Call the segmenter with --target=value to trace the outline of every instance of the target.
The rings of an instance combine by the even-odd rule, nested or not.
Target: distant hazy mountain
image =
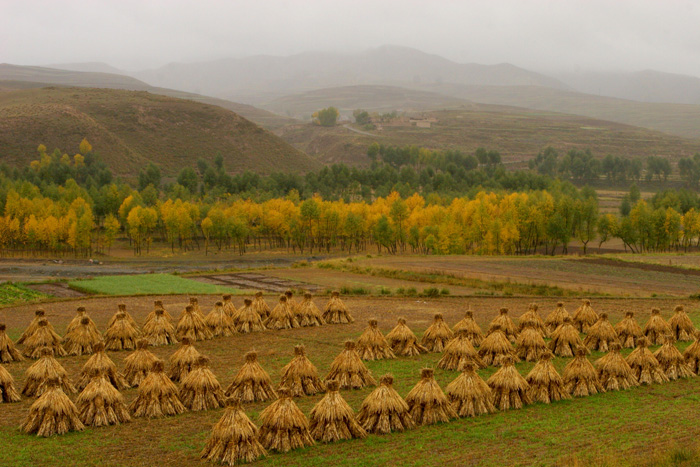
[[[52,68],[71,71],[87,72],[108,73],[125,75],[126,73],[123,71],[106,63],[100,62],[82,62],[78,63],[71,63],[51,64],[47,65],[48,68]]]
[[[140,72],[132,75],[153,85],[215,96],[253,104],[257,104],[290,94],[331,87],[362,85],[401,85],[407,83],[451,83],[465,85],[533,85],[564,89],[565,85],[556,79],[507,64],[490,65],[460,64],[436,55],[428,54],[412,48],[392,46],[385,46],[357,53],[309,52],[285,57],[273,56],[260,56],[195,63],[173,63],[157,69]]]

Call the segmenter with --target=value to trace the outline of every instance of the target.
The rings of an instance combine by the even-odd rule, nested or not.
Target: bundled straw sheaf
[[[70,380],[66,371],[60,363],[53,357],[53,351],[49,348],[42,349],[40,359],[30,366],[25,373],[25,383],[21,393],[27,397],[38,397],[46,390],[46,382],[51,379],[55,379],[58,383],[63,391],[67,393],[75,393],[76,389]]]
[[[616,325],[615,327],[620,343],[623,348],[635,348],[637,344],[637,340],[645,334],[635,319],[633,312],[626,312],[625,318]]]
[[[209,368],[209,359],[206,357],[200,357],[195,367],[182,382],[182,387],[180,388],[179,397],[184,406],[191,411],[202,411],[224,407],[226,397],[220,384],[213,372]]]
[[[625,390],[640,385],[632,369],[624,358],[620,353],[621,347],[619,343],[615,342],[610,344],[608,353],[594,362],[598,372],[598,377],[600,382],[606,391],[610,391]]]
[[[668,335],[663,345],[653,354],[659,363],[662,370],[670,380],[675,380],[681,378],[687,378],[697,376],[689,364],[685,360],[684,356],[679,351],[674,344],[675,339],[672,335]]]
[[[429,368],[424,368],[421,372],[421,379],[411,390],[406,397],[406,402],[409,407],[409,412],[412,416],[414,421],[417,425],[428,425],[445,422],[458,416],[455,410],[435,379],[434,378],[434,370]]]
[[[552,354],[548,351],[542,354],[541,358],[526,377],[529,387],[528,395],[533,402],[541,402],[547,404],[564,399],[570,399],[571,396],[564,387],[564,381],[557,371],[552,362]]]
[[[87,318],[89,326],[94,332],[98,332],[97,326],[94,322],[89,316],[87,312],[85,307],[81,306],[77,308],[76,315],[69,324],[66,329],[66,337],[72,331],[80,326],[83,318]]]
[[[315,444],[314,440],[310,433],[308,419],[295,403],[286,388],[279,388],[279,398],[262,411],[259,418],[261,424],[259,432],[259,440],[265,449],[285,452]]]
[[[534,327],[527,326],[522,329],[516,341],[516,355],[522,360],[533,362],[539,361],[543,354],[549,353],[549,351],[541,333],[538,329]]]
[[[566,391],[574,397],[583,397],[605,392],[603,385],[599,381],[597,371],[590,361],[586,358],[587,350],[583,346],[576,350],[575,358],[570,362],[565,367],[562,375]]]
[[[368,386],[376,386],[376,382],[356,351],[356,345],[354,341],[346,341],[344,345],[344,349],[334,360],[331,364],[330,370],[325,379],[326,381],[335,380],[339,383],[340,388],[345,389],[359,389]]]
[[[415,423],[412,416],[409,411],[409,406],[393,387],[393,377],[388,374],[380,377],[380,385],[365,398],[358,413],[357,418],[358,422],[367,433],[378,434],[387,434],[393,432],[400,432],[415,428]]]
[[[93,370],[91,374],[91,379],[89,383],[79,395],[76,401],[76,404],[81,422],[87,426],[99,427],[113,425],[117,425],[132,421],[122,395],[98,370]]]
[[[496,330],[488,335],[482,342],[478,352],[479,357],[480,357],[485,365],[490,366],[495,366],[502,365],[502,361],[507,357],[514,361],[519,361],[514,348],[503,332],[500,330]]]
[[[526,405],[531,403],[529,393],[529,385],[514,366],[514,359],[510,356],[505,356],[502,360],[502,367],[486,381],[492,391],[494,407],[499,410],[519,409]]]
[[[474,364],[470,362],[466,362],[460,368],[461,372],[459,376],[446,387],[446,395],[456,413],[460,417],[473,417],[485,414],[492,413],[496,411],[492,401],[493,398],[491,389],[488,385],[476,372],[476,368]]]
[[[611,343],[618,343],[618,336],[616,331],[612,324],[609,321],[606,313],[602,313],[598,321],[588,328],[588,333],[584,341],[584,345],[590,350],[595,350],[603,352],[607,352]]]
[[[68,355],[61,343],[62,339],[51,327],[46,319],[42,318],[38,320],[36,330],[26,339],[23,354],[29,358],[35,359],[40,357],[42,349],[46,347],[50,348],[55,356],[60,357]]]
[[[65,434],[71,431],[81,431],[85,428],[79,418],[77,408],[61,388],[58,380],[51,378],[46,383],[46,390],[31,406],[28,414],[20,428],[25,433],[45,437]]]
[[[79,356],[92,354],[94,346],[98,343],[102,341],[102,337],[98,330],[92,326],[89,317],[83,317],[79,325],[75,327],[66,334],[64,347],[69,355]]]
[[[224,308],[223,302],[216,302],[213,310],[206,316],[205,321],[211,332],[214,337],[219,337],[221,336],[228,337],[232,336],[235,332],[232,318],[227,314]]]
[[[558,302],[555,310],[548,315],[545,320],[545,325],[547,329],[548,334],[553,333],[560,325],[564,323],[565,318],[570,318],[569,314],[565,308],[563,302]]]
[[[195,297],[190,297],[189,300],[189,306],[192,306],[193,313],[199,317],[203,322],[204,318],[204,315],[202,311],[197,298]]]
[[[234,326],[236,331],[240,333],[246,333],[262,331],[266,330],[263,320],[257,310],[254,308],[253,303],[250,299],[244,299],[244,307],[237,311],[237,312],[234,316]]]
[[[598,321],[599,317],[597,313],[592,309],[590,300],[583,300],[582,305],[574,312],[573,321],[574,326],[579,332],[588,333],[588,328],[594,325]]]
[[[157,346],[169,345],[177,343],[176,331],[171,318],[168,317],[165,310],[161,308],[156,308],[153,313],[153,318],[145,323],[143,327],[143,337],[148,341],[150,345]]]
[[[368,360],[373,361],[375,360],[396,358],[387,340],[378,328],[378,321],[375,319],[370,319],[367,327],[363,333],[358,339],[356,349],[362,360]]]
[[[508,314],[508,308],[501,308],[499,311],[499,316],[495,318],[490,324],[488,333],[490,333],[496,330],[501,330],[506,336],[510,342],[515,343],[518,333],[517,329],[513,321]]]
[[[354,320],[346,306],[341,299],[339,292],[333,291],[330,299],[325,308],[322,316],[325,322],[329,324],[340,324],[353,323]]]
[[[226,396],[234,397],[240,399],[242,403],[253,402],[263,402],[277,397],[277,394],[273,387],[269,374],[264,370],[258,361],[257,356],[257,352],[252,351],[245,354],[245,362],[226,391]]]
[[[94,369],[103,374],[114,387],[119,390],[130,387],[122,375],[119,373],[115,364],[104,351],[104,346],[101,342],[94,346],[94,353],[86,362],[81,371],[77,385],[79,389],[85,388],[90,381]]]
[[[583,341],[581,339],[578,332],[573,325],[570,318],[566,317],[561,325],[557,327],[555,331],[551,333],[551,339],[549,343],[549,349],[556,355],[563,357],[573,357],[576,351],[580,347],[584,347]]]
[[[135,417],[158,418],[180,414],[186,411],[184,406],[179,399],[177,386],[165,375],[163,362],[159,360],[154,363],[152,368],[147,377],[143,380],[138,389],[138,396],[129,407],[131,414]]]
[[[138,387],[148,374],[153,365],[158,359],[155,355],[148,350],[149,343],[147,339],[142,339],[137,342],[137,347],[135,351],[124,359],[124,370],[123,375],[128,384],[132,387]]]
[[[212,333],[201,314],[197,313],[193,305],[187,305],[180,316],[176,328],[176,335],[179,340],[181,340],[186,337],[192,342],[197,341],[207,340],[212,338]]]
[[[529,305],[528,309],[519,319],[518,332],[521,332],[527,328],[535,329],[542,337],[546,337],[548,334],[544,321],[538,311],[538,305],[534,303]]]
[[[686,348],[683,354],[684,358],[691,368],[696,374],[700,374],[700,331],[696,331],[694,335],[695,339],[693,343]]]
[[[294,293],[291,289],[287,289],[284,293],[285,296],[287,300],[287,304],[290,310],[295,317],[297,316],[298,310],[298,303],[294,297]]]
[[[161,300],[154,300],[154,309],[147,316],[144,322],[143,330],[145,334],[147,324],[151,322],[158,315],[164,317],[167,322],[174,328],[173,322],[173,318],[167,310],[165,309]],[[160,314],[158,310],[162,311]]]
[[[309,428],[311,435],[314,439],[325,443],[356,438],[365,438],[367,433],[358,422],[352,409],[340,394],[337,381],[332,380],[327,383],[327,391],[324,397],[312,408],[309,418]]]
[[[108,350],[116,351],[125,350],[132,350],[136,348],[136,342],[140,335],[139,330],[127,319],[127,315],[123,312],[118,312],[114,322],[104,334],[105,348]]]
[[[656,383],[669,382],[668,378],[662,369],[658,361],[648,348],[648,342],[646,337],[640,337],[637,341],[637,347],[627,356],[626,361],[632,369],[636,378],[640,384],[645,385]]]
[[[223,302],[223,307],[226,314],[233,320],[234,317],[238,312],[232,300],[232,294],[226,294],[222,296]]]
[[[682,305],[677,305],[674,311],[674,315],[670,318],[668,322],[675,340],[683,342],[687,342],[692,341],[695,333],[695,328],[690,318]]]
[[[438,353],[443,351],[449,340],[454,337],[454,333],[446,323],[443,318],[442,314],[439,313],[435,314],[433,323],[428,327],[423,336],[420,344],[429,351]]]
[[[284,295],[280,295],[278,303],[271,312],[265,323],[266,328],[276,330],[285,329],[298,328],[299,324],[296,320],[292,311],[287,302],[287,297]]]
[[[179,348],[169,357],[169,370],[168,375],[170,379],[176,382],[179,382],[183,380],[196,364],[198,360],[202,355],[198,352],[192,344],[189,338],[183,337],[180,342],[181,344]]]
[[[19,361],[23,361],[24,359],[21,354],[16,348],[12,341],[6,332],[6,324],[0,324],[0,363],[9,363]]]
[[[234,398],[228,398],[226,402],[226,409],[220,420],[214,425],[212,432],[200,456],[207,461],[231,466],[239,464],[252,462],[268,454],[258,440],[259,430],[242,409],[240,401]]]
[[[29,325],[20,337],[16,342],[17,345],[23,345],[27,339],[36,332],[39,326],[39,321],[45,318],[45,312],[42,308],[35,311],[35,315]],[[47,321],[47,325],[51,330],[55,332],[54,327]]]
[[[646,337],[649,344],[652,345],[661,345],[665,342],[665,337],[672,334],[671,328],[661,315],[659,309],[653,308],[651,312],[651,316],[644,327],[643,332]]]
[[[264,320],[271,314],[271,310],[265,301],[262,293],[263,292],[259,291],[255,293],[253,304],[253,308],[260,316]]]
[[[6,403],[17,402],[21,400],[21,397],[16,388],[14,383],[14,379],[10,373],[0,364],[0,403]]]
[[[392,331],[389,332],[386,337],[395,355],[400,356],[416,356],[424,353],[428,353],[427,349],[418,343],[417,338],[407,325],[405,318],[399,318],[397,324]]]
[[[279,387],[286,387],[290,393],[292,397],[299,397],[307,395],[313,395],[325,391],[325,385],[318,375],[318,371],[315,365],[310,361],[306,355],[306,350],[304,345],[298,345],[294,347],[294,357],[291,362],[282,368],[282,372],[281,381]]]
[[[321,313],[317,306],[314,304],[311,293],[305,293],[302,301],[296,308],[295,316],[301,327],[318,326],[325,324]]]
[[[132,316],[127,311],[125,304],[118,304],[118,310],[109,320],[107,325],[107,329],[111,328],[117,320],[121,319],[120,313],[123,313],[125,318],[129,323],[134,328],[138,330],[138,325]]]
[[[445,348],[443,357],[439,361],[437,365],[439,369],[452,370],[458,370],[464,363],[471,363],[480,368],[485,368],[486,364],[482,361],[468,336],[467,331],[459,331],[455,337],[449,341]]]
[[[484,337],[481,329],[474,319],[472,310],[467,310],[463,319],[458,322],[453,328],[455,334],[463,330],[467,332],[467,335],[473,346],[477,347],[480,346]]]

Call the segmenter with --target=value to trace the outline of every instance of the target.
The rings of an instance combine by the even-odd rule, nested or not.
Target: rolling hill
[[[211,160],[218,154],[223,154],[228,171],[237,172],[248,170],[263,172],[278,170],[301,172],[317,168],[319,163],[267,131],[237,114],[217,106],[138,91],[87,88],[49,87],[0,92],[0,154],[4,163],[23,165],[36,158],[36,148],[41,143],[51,150],[58,148],[70,154],[74,154],[81,139],[85,136],[117,175],[134,176],[149,160],[159,164],[166,175],[173,175],[186,166],[192,166],[199,157]]]

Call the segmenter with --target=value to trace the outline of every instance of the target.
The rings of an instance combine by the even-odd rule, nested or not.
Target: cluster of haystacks
[[[36,326],[32,332],[28,334],[24,343],[25,346],[23,352],[24,356],[32,359],[36,359],[40,357],[43,348],[50,348],[55,356],[62,357],[68,355],[61,343],[63,339],[56,333],[45,318],[41,318],[36,321]],[[25,333],[30,330],[28,329]]]
[[[617,341],[610,344],[608,353],[594,362],[598,372],[598,378],[601,384],[606,391],[611,391],[624,390],[640,385],[632,369],[622,355],[620,354],[621,346]]]
[[[139,386],[137,398],[130,404],[129,409],[133,417],[158,418],[182,414],[186,410],[178,396],[178,388],[168,377],[164,372],[164,363],[158,359],[153,365],[149,373]]]
[[[273,387],[269,374],[264,370],[258,361],[256,351],[246,352],[244,364],[234,378],[233,382],[226,390],[226,396],[238,398],[244,403],[265,401],[276,398],[277,394]]]
[[[168,374],[169,378],[176,382],[182,381],[193,368],[196,364],[198,360],[202,355],[197,351],[188,337],[183,337],[180,342],[180,346],[169,358],[169,364],[170,366]]]
[[[620,343],[623,348],[635,348],[637,344],[637,340],[644,335],[643,329],[638,324],[634,317],[634,313],[629,311],[625,313],[625,318],[618,323],[615,327]]]
[[[379,386],[366,397],[363,402],[357,416],[357,421],[367,433],[378,434],[387,434],[393,432],[400,432],[415,428],[415,423],[412,416],[409,411],[409,406],[393,387],[393,376],[388,374],[381,377]]]
[[[580,332],[584,333],[588,333],[588,329],[598,321],[599,317],[597,313],[592,308],[590,300],[586,299],[578,309],[575,312],[572,320],[575,328]]]
[[[124,369],[123,376],[127,383],[131,387],[138,387],[148,374],[153,365],[158,359],[155,355],[148,350],[149,344],[147,339],[142,339],[137,342],[136,350],[124,359]]]
[[[286,387],[293,397],[298,397],[306,395],[313,395],[325,391],[325,385],[318,375],[318,370],[306,355],[306,350],[304,345],[298,345],[294,347],[294,356],[291,362],[282,368],[282,373],[280,387]]]
[[[186,338],[193,342],[198,341],[211,339],[213,337],[211,331],[201,314],[197,312],[194,306],[191,304],[185,307],[178,320],[176,328],[176,335],[179,340]]]
[[[326,443],[355,438],[365,438],[367,433],[358,422],[352,409],[340,394],[338,381],[333,380],[327,381],[327,390],[326,395],[311,409],[309,420],[309,431],[313,439]]]
[[[69,355],[79,356],[92,354],[94,346],[98,343],[102,341],[102,336],[88,317],[85,316],[80,319],[80,323],[68,332],[65,337],[64,347]]]
[[[57,378],[49,378],[45,384],[45,390],[31,406],[28,414],[20,428],[25,433],[45,437],[64,434],[73,431],[82,431],[84,426],[79,417],[77,408],[61,388],[61,384]]]
[[[544,321],[538,311],[538,305],[532,302],[525,313],[521,315],[518,321],[518,333],[523,332],[527,328],[531,328],[537,331],[542,337],[546,337],[548,334]]]
[[[595,350],[603,352],[607,352],[611,343],[618,343],[618,336],[616,331],[612,324],[608,321],[608,317],[606,313],[602,313],[597,322],[588,328],[588,333],[584,341],[584,345],[591,351]]]
[[[549,343],[549,349],[556,355],[563,357],[572,357],[577,349],[583,346],[583,342],[580,337],[578,332],[573,325],[571,319],[567,316],[559,326],[551,334],[551,339]]]
[[[641,385],[646,385],[657,383],[669,382],[668,378],[662,369],[658,361],[648,348],[648,342],[646,337],[640,337],[637,341],[637,347],[627,356],[626,361],[632,369],[637,380]]]
[[[301,303],[298,304],[295,309],[295,317],[301,327],[320,326],[325,323],[319,308],[315,305],[312,299],[312,295],[309,293],[305,293]]]
[[[565,366],[562,376],[565,388],[568,393],[575,397],[582,397],[592,395],[606,391],[598,379],[598,374],[595,368],[590,361],[586,358],[587,350],[585,347],[579,347],[575,353],[575,358]]]
[[[278,392],[279,399],[271,404],[260,413],[260,427],[258,439],[265,449],[281,452],[286,452],[315,444],[309,429],[309,421],[293,400],[287,388],[282,387]]]
[[[140,332],[135,326],[124,311],[119,311],[114,317],[114,321],[105,332],[104,337],[105,349],[114,351],[127,350],[132,350],[136,348],[136,342],[140,336]]]
[[[494,319],[490,324],[488,332],[489,334],[497,330],[501,330],[506,336],[510,342],[515,343],[518,333],[517,329],[513,320],[509,317],[507,308],[501,308],[499,311],[499,316]]]
[[[456,379],[447,385],[445,392],[448,399],[452,407],[459,417],[473,417],[488,413],[492,413],[496,411],[492,401],[492,393],[491,389],[488,385],[476,372],[476,365],[471,362],[464,362],[459,369],[461,373]]]
[[[670,380],[675,380],[681,378],[685,378],[697,376],[678,349],[674,346],[675,338],[671,335],[667,335],[664,343],[653,355],[659,363],[661,369]]]
[[[682,305],[675,306],[674,315],[669,319],[668,323],[671,328],[672,334],[677,341],[686,342],[692,341],[696,330],[690,318]]]
[[[220,408],[224,406],[225,400],[224,392],[219,382],[214,374],[209,368],[209,358],[202,356],[198,360],[195,367],[183,380],[179,395],[180,400],[187,409],[194,411],[202,411]]]
[[[17,402],[21,400],[21,397],[16,388],[14,383],[14,379],[10,373],[0,364],[0,403],[6,403]]]
[[[522,360],[530,362],[534,362],[539,360],[544,353],[549,353],[549,351],[540,330],[535,327],[529,326],[525,326],[520,332],[516,341],[516,355]]]
[[[692,344],[687,347],[684,352],[683,355],[686,361],[690,367],[696,374],[700,374],[700,331],[696,331],[694,335],[695,339]]]
[[[129,422],[131,419],[129,412],[122,395],[105,377],[98,369],[92,369],[90,373],[90,381],[79,395],[76,401],[77,408],[80,420],[86,426],[100,427],[102,426],[117,425]]]
[[[324,309],[322,317],[325,322],[329,324],[343,324],[352,323],[355,321],[347,308],[340,298],[339,292],[333,291],[330,299]]]
[[[205,321],[213,337],[231,337],[235,332],[233,321],[231,317],[226,312],[222,301],[218,301],[210,313],[206,316]]]
[[[143,337],[148,341],[150,345],[156,346],[169,345],[174,344],[178,342],[176,330],[171,318],[163,307],[156,307],[153,313],[153,317],[151,319],[147,319],[143,327]]]
[[[475,365],[479,368],[485,368],[486,364],[482,361],[468,336],[467,331],[462,330],[458,332],[454,338],[450,340],[445,348],[443,357],[438,361],[437,367],[446,370],[458,370],[462,364],[471,363]]]
[[[12,341],[6,332],[6,324],[0,324],[0,363],[7,363],[16,362],[24,360],[19,351],[17,350]]]
[[[558,327],[564,323],[565,318],[570,318],[569,314],[565,308],[563,302],[558,302],[555,310],[548,315],[545,320],[545,324],[547,331],[548,335],[553,333]]]
[[[419,344],[415,335],[407,325],[405,318],[399,318],[396,326],[388,333],[386,337],[395,355],[400,356],[415,356],[429,352],[426,348]]]
[[[429,351],[438,353],[443,351],[449,340],[453,338],[454,334],[450,328],[445,322],[441,313],[437,313],[434,317],[434,321],[425,332],[421,340],[421,345]]]
[[[46,388],[46,382],[51,379],[55,379],[58,383],[64,392],[75,393],[76,389],[70,380],[66,371],[62,365],[54,358],[52,349],[48,348],[43,348],[41,352],[40,358],[25,371],[25,383],[21,393],[28,397],[37,397],[43,394]]]
[[[341,389],[359,389],[368,386],[376,386],[376,382],[371,373],[364,364],[356,350],[356,345],[354,341],[349,340],[345,342],[343,351],[337,356],[331,364],[329,372],[325,379],[327,381],[333,380],[337,381]]]
[[[494,407],[499,410],[519,409],[532,402],[529,395],[529,385],[525,379],[519,373],[515,367],[513,358],[508,355],[502,358],[501,363],[502,367],[487,380],[487,385],[491,388]]]
[[[362,360],[369,360],[371,361],[383,359],[391,359],[396,357],[387,340],[378,328],[378,322],[375,318],[368,321],[368,326],[360,337],[358,338],[356,348],[359,355]]]
[[[77,386],[80,390],[84,389],[90,381],[93,370],[99,371],[116,389],[120,390],[129,387],[129,385],[122,375],[118,371],[114,363],[105,352],[104,344],[98,343],[94,348],[94,352],[82,368],[78,381]]]
[[[240,333],[246,333],[262,331],[266,329],[263,319],[258,311],[255,307],[252,300],[248,299],[244,299],[244,306],[235,314],[234,319],[233,318],[235,330]]]
[[[529,386],[528,395],[532,402],[541,402],[547,404],[552,402],[572,398],[564,386],[564,381],[552,363],[552,355],[549,351],[545,351],[541,356],[538,362],[528,374],[526,380]]]
[[[262,444],[258,441],[259,431],[255,424],[250,420],[242,409],[240,401],[234,398],[228,398],[226,402],[226,409],[220,419],[213,427],[212,432],[201,454],[201,458],[209,461],[232,466],[242,462],[246,463],[254,461],[267,454]]]
[[[437,423],[446,422],[453,418],[457,418],[457,413],[437,382],[434,378],[434,370],[429,368],[424,368],[421,372],[421,379],[411,390],[406,397],[406,402],[409,408],[409,412],[413,418],[416,425],[429,425]]]
[[[287,298],[285,295],[281,295],[277,304],[273,309],[265,322],[266,328],[275,330],[296,328],[300,327],[294,316],[294,314],[287,302]]]
[[[651,312],[651,316],[643,328],[643,333],[650,345],[661,345],[665,342],[665,337],[672,334],[671,328],[667,322],[662,317],[658,308],[653,308]]]
[[[505,358],[509,358],[513,361],[519,361],[519,360],[512,345],[505,335],[501,330],[496,330],[488,335],[482,342],[479,348],[478,355],[486,366],[497,366],[502,364],[502,362]]]
[[[467,310],[463,319],[456,323],[453,329],[455,334],[461,331],[465,331],[473,346],[477,347],[480,346],[484,337],[481,329],[474,319],[472,310]]]

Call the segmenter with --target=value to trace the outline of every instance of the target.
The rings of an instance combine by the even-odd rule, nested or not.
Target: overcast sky
[[[173,61],[189,62],[259,54],[285,55],[312,50],[358,50],[386,44],[410,46],[457,61],[487,64],[506,62],[537,71],[610,70],[633,70],[652,69],[700,76],[700,2],[681,0],[360,0],[189,0],[0,0],[0,62],[28,65],[74,62],[100,61],[128,70],[154,68]]]

